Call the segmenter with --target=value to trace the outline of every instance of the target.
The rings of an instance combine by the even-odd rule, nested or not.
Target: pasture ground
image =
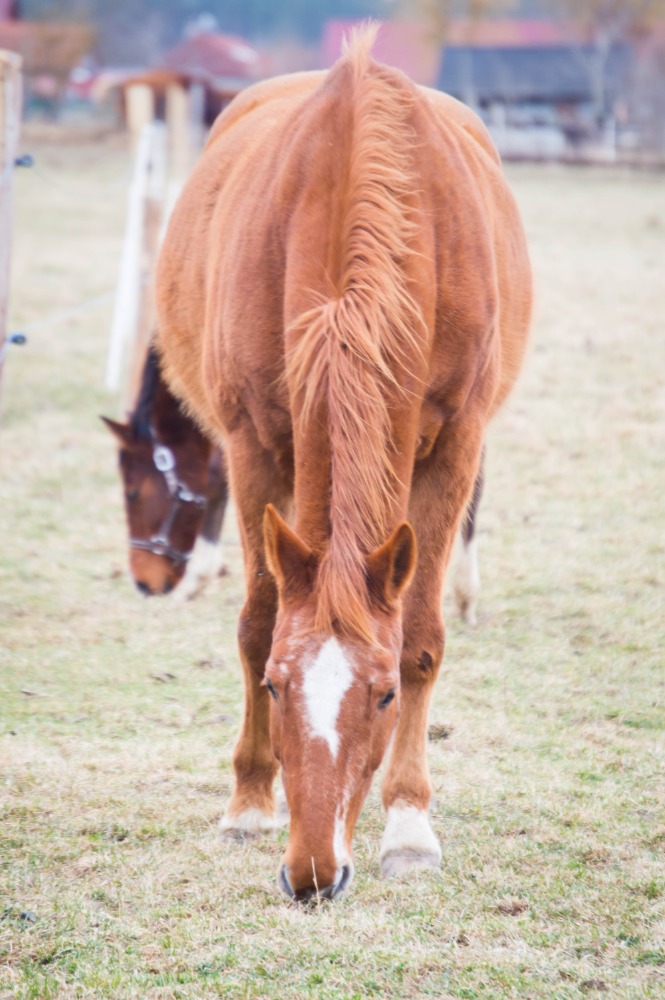
[[[286,904],[274,880],[285,835],[240,846],[221,845],[215,830],[231,785],[231,755],[241,713],[242,695],[234,626],[243,595],[241,560],[233,515],[224,533],[233,573],[193,604],[139,600],[126,577],[124,525],[113,445],[97,414],[119,415],[103,384],[110,305],[31,332],[29,346],[11,351],[3,385],[0,466],[0,996],[22,998],[342,998],[653,997],[665,995],[665,814],[664,810],[665,468],[665,186],[661,176],[522,166],[509,171],[529,232],[538,289],[533,345],[519,388],[490,431],[487,494],[480,516],[483,588],[478,628],[465,629],[448,609],[448,650],[432,713],[433,824],[444,846],[442,871],[385,883],[377,874],[382,815],[376,787],[356,830],[356,879],[345,899],[309,913]],[[12,313],[14,330],[114,288],[123,227],[125,152],[108,145],[35,149],[41,171],[18,174]]]

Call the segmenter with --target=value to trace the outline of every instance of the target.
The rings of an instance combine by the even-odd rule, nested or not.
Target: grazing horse
[[[289,842],[277,876],[283,891],[297,900],[337,896],[352,880],[352,834],[374,773],[390,745],[381,788],[387,819],[380,850],[385,875],[440,865],[441,851],[428,817],[431,790],[426,758],[428,707],[445,646],[441,596],[450,550],[477,481],[486,424],[515,381],[525,348],[531,308],[530,267],[520,219],[487,131],[475,115],[450,97],[415,85],[406,76],[371,59],[372,29],[355,34],[342,58],[331,70],[268,80],[245,91],[223,112],[170,220],[158,267],[159,346],[167,379],[206,431],[224,442],[244,550],[247,592],[239,623],[239,645],[245,680],[245,715],[234,756],[236,785],[221,824],[226,837],[244,838],[276,826],[273,782],[280,764],[290,818]]]
[[[123,482],[130,551],[130,571],[138,590],[146,596],[170,593],[177,585],[180,598],[194,597],[211,578],[226,572],[219,542],[228,495],[225,461],[221,450],[212,446],[191,418],[186,415],[162,378],[155,348],[147,351],[136,403],[127,425],[102,417],[118,441],[120,474]]]

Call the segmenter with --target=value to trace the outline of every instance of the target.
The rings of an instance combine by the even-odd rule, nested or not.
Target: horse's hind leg
[[[473,626],[476,622],[476,607],[480,586],[476,533],[476,520],[484,485],[484,471],[485,449],[483,448],[480,466],[474,484],[472,495],[466,510],[460,531],[461,547],[457,560],[453,577],[453,590],[456,606],[462,620]]]
[[[243,723],[234,754],[235,789],[221,824],[221,830],[227,839],[241,839],[272,829],[277,825],[273,787],[278,765],[272,752],[269,734],[269,695],[262,683],[266,662],[269,656],[277,606],[276,585],[265,563],[262,523],[265,506],[270,502],[282,507],[288,494],[273,458],[259,443],[251,426],[232,435],[227,453],[243,548],[246,580],[246,600],[239,619],[238,638],[244,678],[245,696]]]
[[[433,688],[443,656],[445,633],[441,610],[441,599],[445,572],[454,538],[478,469],[482,444],[482,427],[474,422],[458,423],[443,428],[430,455],[415,467],[408,515],[418,540],[418,566],[405,600],[401,668],[401,709],[383,782],[382,795],[388,818],[381,844],[381,867],[384,875],[395,875],[414,868],[438,867],[441,857],[440,846],[431,828],[428,816],[431,788],[426,756],[428,712]]]

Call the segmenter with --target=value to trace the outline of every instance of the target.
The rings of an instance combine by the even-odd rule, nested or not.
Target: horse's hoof
[[[246,830],[231,828],[220,830],[220,838],[222,843],[233,844],[243,844],[249,841],[257,839],[262,835],[262,831],[252,832]]]
[[[274,814],[269,814],[257,809],[248,809],[235,816],[225,815],[220,822],[220,836],[222,841],[226,843],[244,843],[274,831],[279,825]]]
[[[455,599],[460,619],[463,623],[472,628],[477,627],[477,617],[475,605],[475,601],[463,598],[456,594]]]
[[[417,869],[437,869],[441,861],[441,851],[438,841],[431,828],[427,811],[399,800],[387,809],[387,821],[381,844],[381,870],[384,877],[398,876]]]
[[[418,869],[439,869],[441,859],[439,853],[424,853],[416,851],[405,850],[400,852],[390,852],[381,858],[381,875],[386,878],[398,877]]]

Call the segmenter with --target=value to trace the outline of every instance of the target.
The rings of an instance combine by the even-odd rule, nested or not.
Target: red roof
[[[378,60],[401,69],[418,83],[432,84],[437,77],[443,45],[456,46],[523,48],[567,45],[581,40],[573,25],[543,20],[517,20],[503,19],[477,22],[460,20],[452,22],[445,43],[440,44],[422,22],[410,21],[382,22],[374,52]],[[340,57],[343,38],[362,22],[349,20],[330,20],[325,25],[322,46],[322,65],[329,67]]]
[[[505,20],[488,20],[479,22],[467,21],[455,21],[451,23],[448,37],[445,44],[460,46],[522,48],[566,45],[579,40],[579,34],[573,26],[557,22],[541,20]]]
[[[181,72],[213,78],[236,78],[255,80],[263,75],[262,57],[256,49],[241,38],[219,34],[202,34],[185,40],[166,53],[162,61],[163,67]]]
[[[373,51],[377,60],[400,69],[409,75],[418,84],[432,85],[437,78],[441,55],[440,46],[431,36],[422,22],[407,21],[403,22],[382,22]],[[328,68],[341,56],[343,38],[349,35],[351,30],[363,22],[348,20],[330,20],[325,25],[322,43],[321,58],[322,66]]]

